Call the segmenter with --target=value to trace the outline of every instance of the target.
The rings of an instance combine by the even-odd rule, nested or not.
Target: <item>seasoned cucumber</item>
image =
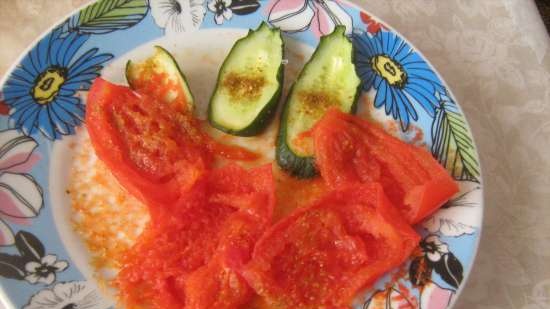
[[[166,92],[166,101],[170,102],[178,96],[178,91],[182,95],[190,111],[194,109],[194,99],[186,80],[185,76],[179,67],[172,55],[166,50],[159,46],[155,46],[155,53],[143,62],[134,62],[129,60],[126,65],[126,78],[131,88],[135,90],[145,89],[149,91],[154,91],[165,85],[177,85],[173,91]]]
[[[354,113],[359,92],[360,80],[357,76],[352,60],[353,48],[352,44],[345,35],[345,27],[339,25],[331,34],[323,37],[313,55],[301,72],[297,80],[292,87],[286,101],[281,119],[277,142],[276,155],[277,161],[281,168],[300,178],[314,177],[317,173],[313,156],[314,150],[313,140],[307,133],[329,108],[336,107],[345,112]]]
[[[261,132],[267,125],[274,115],[281,92],[283,81],[283,41],[279,30],[270,28],[266,23],[262,23],[257,30],[249,31],[247,36],[237,41],[224,61],[219,73],[216,87],[210,101],[208,111],[208,117],[210,124],[220,130],[234,135],[245,136],[252,136]]]

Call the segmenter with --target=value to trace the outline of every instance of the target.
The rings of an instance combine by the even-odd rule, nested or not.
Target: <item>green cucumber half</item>
[[[159,46],[155,46],[155,51],[153,55],[141,62],[134,62],[130,60],[127,62],[125,72],[128,83],[132,89],[137,90],[145,85],[149,82],[159,82],[152,78],[154,74],[163,74],[163,79],[177,83],[182,91],[186,102],[190,110],[193,110],[195,105],[193,97],[184,75],[173,56],[165,49]],[[171,102],[175,97],[174,95],[169,95],[166,99],[167,102]]]
[[[330,34],[321,38],[319,45],[293,85],[287,98],[281,118],[276,149],[276,159],[281,168],[300,178],[310,178],[317,174],[313,155],[314,155],[313,140],[307,134],[330,107],[336,107],[345,112],[354,113],[356,109],[356,104],[359,92],[360,80],[356,73],[353,61],[353,45],[345,35],[345,26],[337,26],[335,30]]]
[[[234,45],[222,65],[219,73],[216,87],[210,101],[208,109],[208,118],[211,125],[227,133],[240,136],[253,136],[263,131],[275,113],[281,93],[283,82],[283,42],[280,30],[270,28],[266,23],[262,23],[257,30],[249,31],[247,36],[238,40]]]

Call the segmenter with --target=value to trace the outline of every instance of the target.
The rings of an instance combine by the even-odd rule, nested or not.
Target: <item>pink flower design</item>
[[[297,32],[304,31],[310,28],[316,36],[326,35],[332,32],[337,25],[344,25],[346,28],[346,34],[350,34],[353,28],[353,21],[351,17],[336,0],[272,0],[268,5],[268,20],[273,26],[277,27],[286,32]]]
[[[455,293],[451,290],[442,288],[433,282],[429,282],[423,286],[420,298],[420,309],[443,309],[447,308],[452,298]]]
[[[35,163],[39,160],[38,156],[32,154],[38,145],[35,140],[15,130],[5,130],[0,132],[0,246],[12,245],[14,242],[14,235],[10,228],[6,223],[5,220],[20,224],[26,222],[28,218],[36,217],[43,206],[42,188],[38,184],[31,175],[27,174]]]

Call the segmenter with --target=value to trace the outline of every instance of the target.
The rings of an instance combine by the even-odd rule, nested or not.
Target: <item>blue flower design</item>
[[[3,89],[4,101],[10,108],[10,125],[20,130],[28,136],[40,132],[51,140],[59,139],[63,135],[74,134],[74,128],[83,121],[85,109],[80,98],[76,96],[77,91],[89,89],[92,81],[98,76],[103,64],[114,57],[110,54],[98,54],[98,48],[94,48],[81,53],[79,57],[75,57],[90,35],[82,35],[76,32],[64,32],[64,25],[55,29],[42,39],[38,43],[24,58],[11,74]]]
[[[433,118],[435,114],[435,108],[439,106],[439,101],[436,94],[445,90],[438,77],[418,53],[413,50],[405,41],[394,33],[382,30],[373,35],[360,31],[354,32],[353,38],[355,50],[355,57],[357,72],[361,79],[363,89],[368,92],[373,86],[377,90],[374,102],[375,107],[379,108],[385,105],[385,111],[387,115],[391,114],[394,119],[399,120],[403,131],[407,130],[411,120],[418,121],[418,115],[414,104],[419,104]]]

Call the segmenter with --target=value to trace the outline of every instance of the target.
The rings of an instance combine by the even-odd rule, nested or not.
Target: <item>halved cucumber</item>
[[[194,99],[186,80],[185,76],[179,67],[173,56],[165,49],[159,46],[154,46],[155,50],[154,54],[142,62],[134,62],[129,60],[126,65],[126,78],[131,88],[138,91],[142,88],[154,89],[159,87],[163,84],[167,85],[169,84],[180,85],[173,91],[167,92],[165,100],[171,103],[178,95],[180,90],[190,111],[194,109]],[[155,78],[156,75],[160,78]]]
[[[332,33],[322,38],[315,52],[300,74],[290,91],[282,114],[277,142],[276,155],[277,162],[281,168],[300,178],[310,178],[317,174],[313,155],[314,151],[312,138],[306,135],[330,107],[336,107],[345,112],[354,113],[359,92],[360,80],[357,76],[353,62],[353,45],[345,35],[345,27],[339,25]]]
[[[266,23],[262,23],[257,30],[249,31],[247,36],[237,41],[224,61],[219,73],[216,87],[210,101],[208,109],[208,118],[211,125],[227,133],[240,136],[252,136],[261,132],[267,125],[275,113],[278,101],[280,97],[283,81],[283,41],[279,30],[270,28]]]

